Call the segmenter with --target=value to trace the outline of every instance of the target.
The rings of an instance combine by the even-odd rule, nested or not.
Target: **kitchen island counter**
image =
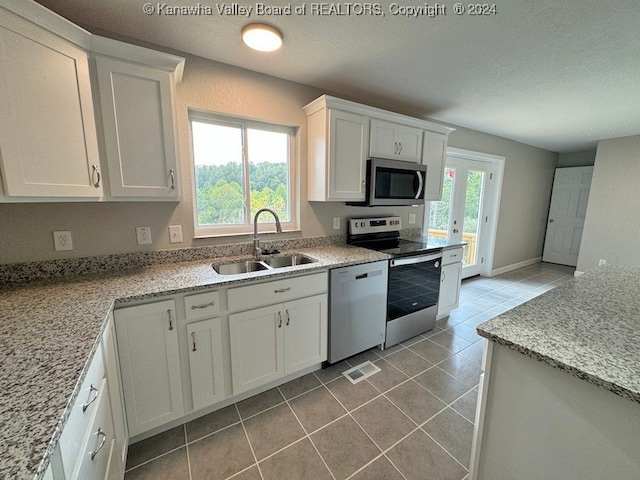
[[[108,317],[114,307],[157,297],[272,279],[324,270],[335,267],[388,259],[387,255],[351,246],[326,245],[315,247],[299,248],[294,251],[316,259],[316,263],[237,275],[219,275],[210,267],[214,261],[233,261],[240,257],[212,258],[147,266],[62,279],[41,280],[22,284],[9,284],[0,289],[0,389],[3,393],[0,408],[0,442],[4,446],[0,462],[0,478],[29,478],[42,476],[68,416],[69,406],[74,402],[88,366],[92,360]]]
[[[637,478],[640,471],[640,316],[640,269],[605,265],[595,269],[477,327],[478,334],[486,338],[473,441],[470,474],[470,480],[491,480],[555,478],[582,480],[599,480],[603,478]]]
[[[604,266],[593,270],[493,319],[479,325],[477,331],[483,337],[541,361],[640,404],[640,269],[614,266]]]

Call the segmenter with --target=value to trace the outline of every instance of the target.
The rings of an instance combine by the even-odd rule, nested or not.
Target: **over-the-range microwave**
[[[366,200],[362,202],[349,202],[348,205],[367,206],[407,206],[424,204],[426,177],[427,166],[405,161],[374,158],[370,158],[367,162],[366,191]]]

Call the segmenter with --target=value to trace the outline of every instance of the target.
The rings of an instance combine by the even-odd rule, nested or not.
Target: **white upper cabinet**
[[[149,199],[179,200],[180,189],[176,130],[174,123],[174,100],[175,78],[173,71],[141,65],[125,60],[117,60],[106,56],[95,55],[97,80],[101,111],[101,117],[104,134],[110,197],[122,198],[141,197]],[[108,51],[121,42],[100,39],[101,50]],[[173,68],[177,68],[183,59],[174,56],[175,62]],[[140,50],[135,46],[134,55]],[[158,56],[167,56],[156,52]]]
[[[369,156],[372,157],[402,160],[420,163],[422,151],[422,139],[423,133],[422,129],[400,124],[371,118],[370,143],[370,149]]]
[[[113,200],[180,200],[179,166],[175,122],[174,85],[181,80],[184,63],[183,58],[93,35],[33,2],[14,2],[0,8],[0,169],[2,180],[0,187],[0,202],[108,201]]]
[[[369,119],[365,116],[325,107],[308,114],[308,201],[365,201],[365,180],[369,133]]]
[[[56,35],[0,7],[0,118],[0,162],[5,195],[21,197],[29,196],[46,197],[101,197],[103,193],[87,55],[84,50]]]
[[[422,164],[427,166],[425,193],[425,200],[434,201],[440,200],[442,196],[443,178],[445,164],[448,135],[444,134],[425,131],[422,158]]]
[[[323,95],[304,107],[308,120],[308,201],[331,201],[354,202],[364,201],[366,196],[366,167],[368,158],[383,158],[422,163],[428,166],[427,171],[426,201],[441,198],[444,157],[448,136],[454,129],[428,121],[399,114],[329,96]]]

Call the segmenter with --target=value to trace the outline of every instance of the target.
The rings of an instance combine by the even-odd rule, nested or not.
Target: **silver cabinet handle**
[[[287,287],[287,288],[280,289],[276,289],[275,288],[274,293],[283,293],[291,290],[291,287]]]
[[[167,310],[168,315],[169,325],[169,329],[170,331],[174,329],[173,325],[172,314],[171,308]]]
[[[441,274],[442,274],[442,278],[441,282],[444,283],[446,278],[446,275],[444,271],[442,271]]]
[[[360,192],[363,192],[365,188],[365,180],[363,179],[361,183],[361,188]]]
[[[91,460],[93,461],[96,456],[106,443],[107,437],[106,433],[99,427],[97,433],[98,436],[102,436],[103,437],[101,442],[99,446],[91,453]]]
[[[283,321],[282,318],[282,314],[279,310],[278,315],[279,321],[278,328],[281,328],[282,326]]]
[[[92,399],[82,405],[82,408],[83,414],[87,409],[97,398],[99,389],[92,384],[90,386],[89,396],[91,396],[91,392],[92,393],[96,392]]]
[[[419,183],[418,190],[415,197],[417,199],[421,198],[424,185],[423,177],[422,172],[418,171],[416,173]]]
[[[214,306],[216,302],[212,301],[211,302],[203,304],[195,305],[190,306],[191,310],[207,308],[207,307]]]
[[[171,189],[175,189],[175,171],[174,169],[170,169],[169,171],[170,181],[170,187]]]
[[[191,333],[192,341],[192,351],[195,352],[197,351],[196,342],[196,333],[194,332]]]
[[[288,308],[286,311],[285,309],[286,319],[286,326],[289,326],[290,322],[290,314]]]
[[[398,142],[394,142],[394,154],[398,154]]]
[[[96,176],[96,180],[93,185],[95,188],[99,188],[101,179],[100,171],[99,170],[95,164],[93,164],[92,167],[92,179]]]
[[[399,149],[398,154],[401,154],[402,150],[402,146],[401,142],[398,142]]]

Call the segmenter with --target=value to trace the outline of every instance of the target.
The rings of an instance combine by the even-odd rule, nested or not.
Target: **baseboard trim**
[[[521,268],[539,263],[542,261],[542,257],[536,257],[534,258],[496,269],[491,270],[489,277],[491,277],[504,274]]]

